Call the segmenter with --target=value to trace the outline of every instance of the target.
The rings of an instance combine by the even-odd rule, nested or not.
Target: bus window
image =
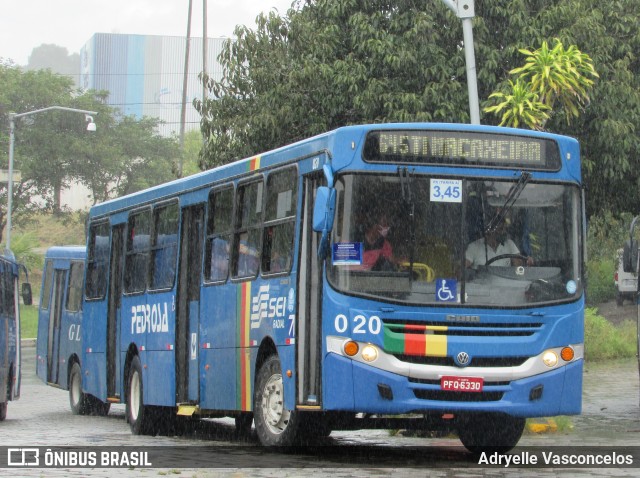
[[[70,275],[68,283],[67,299],[65,307],[67,311],[76,312],[81,309],[82,297],[82,284],[84,272],[84,264],[81,262],[72,262],[70,265]]]
[[[104,297],[106,290],[107,277],[109,253],[109,225],[106,221],[90,225],[87,260],[86,299],[96,299]]]
[[[206,261],[205,276],[207,281],[216,282],[226,281],[229,269],[230,249],[232,230],[233,196],[233,188],[226,188],[216,191],[212,191],[209,197],[209,213],[207,226]]]
[[[237,278],[252,278],[256,276],[260,265],[260,247],[263,186],[263,182],[259,181],[239,186],[237,198],[238,206],[237,210],[234,243],[234,260],[232,277]]]
[[[46,311],[49,307],[50,298],[53,279],[53,261],[49,259],[46,263],[45,270],[46,272],[43,286],[41,296],[40,308]]]
[[[297,198],[297,174],[295,168],[288,168],[270,174],[267,180],[267,195],[263,241],[262,272],[268,274],[289,271],[291,267],[293,255],[293,244]]]
[[[131,293],[140,292],[145,291],[148,271],[150,244],[150,230],[151,222],[149,209],[136,213],[130,215],[128,222],[128,231],[125,260],[124,289],[126,293]]]
[[[152,257],[151,265],[152,267],[150,289],[160,289],[172,287],[174,280],[176,268],[178,227],[178,218],[179,214],[178,203],[172,203],[172,204],[154,209],[154,227]]]

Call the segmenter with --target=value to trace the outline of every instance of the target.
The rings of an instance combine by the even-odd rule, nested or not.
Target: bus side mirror
[[[637,241],[633,240],[627,240],[624,245],[623,252],[623,268],[624,272],[632,273],[636,272],[635,268],[636,268],[638,261],[638,245]]]
[[[21,287],[21,292],[23,300],[24,305],[30,306],[33,303],[32,298],[32,291],[30,283],[23,283]]]
[[[324,186],[322,186],[317,189],[314,207],[312,227],[314,231],[322,233],[318,249],[318,256],[323,259],[326,254],[329,239],[328,236],[333,226],[336,201],[336,193],[335,189]]]

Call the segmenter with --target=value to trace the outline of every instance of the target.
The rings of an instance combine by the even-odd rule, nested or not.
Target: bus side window
[[[45,266],[45,275],[44,282],[41,293],[40,309],[47,310],[49,307],[50,298],[51,294],[51,290],[53,279],[53,260],[47,260]]]
[[[110,245],[109,226],[108,221],[90,225],[87,259],[86,297],[89,299],[96,299],[104,297],[106,290],[109,252]]]
[[[81,309],[82,299],[82,284],[84,272],[84,264],[81,262],[71,262],[70,267],[70,275],[68,283],[67,298],[65,307],[67,311],[73,312],[77,312]]]
[[[124,283],[124,292],[129,293],[142,292],[146,288],[150,250],[151,215],[149,209],[140,212],[131,214],[128,221],[128,231],[125,256]]]
[[[230,259],[232,230],[233,196],[233,187],[227,187],[210,192],[208,205],[209,209],[207,227],[205,274],[205,279],[209,282],[219,282],[226,281],[228,276]]]
[[[239,186],[237,197],[237,211],[235,228],[232,273],[233,278],[254,278],[257,274],[260,264],[262,207],[263,195],[263,182],[261,180]]]
[[[154,228],[152,254],[153,258],[151,262],[152,269],[151,276],[150,289],[160,289],[173,287],[176,268],[178,227],[178,219],[179,213],[178,202],[166,206],[160,207],[154,209]]]
[[[286,272],[290,270],[293,260],[294,237],[297,199],[297,174],[295,166],[272,172],[267,179],[265,223],[263,238],[262,270],[263,274]]]

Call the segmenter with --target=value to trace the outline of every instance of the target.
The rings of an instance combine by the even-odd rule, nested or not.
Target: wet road
[[[232,420],[203,420],[188,429],[184,436],[133,436],[125,422],[123,405],[114,405],[107,417],[73,416],[70,411],[67,392],[44,385],[35,375],[35,348],[23,348],[22,398],[9,404],[7,420],[0,424],[1,446],[58,446],[171,447],[166,453],[175,453],[177,461],[183,447],[189,447],[189,456],[195,456],[191,466],[144,469],[83,468],[79,469],[0,469],[0,476],[167,476],[199,478],[213,476],[257,477],[330,476],[335,478],[345,476],[501,476],[509,474],[524,476],[635,476],[640,475],[640,468],[614,468],[561,470],[546,468],[477,468],[477,459],[463,449],[457,437],[422,438],[381,430],[334,432],[331,437],[317,446],[285,454],[268,451],[258,445],[255,435],[243,440],[236,437]],[[548,450],[556,447],[601,446],[623,447],[640,445],[639,381],[636,360],[587,365],[584,380],[583,414],[569,418],[570,425],[558,420],[559,431],[538,434],[526,431],[516,450],[527,450],[531,447]]]

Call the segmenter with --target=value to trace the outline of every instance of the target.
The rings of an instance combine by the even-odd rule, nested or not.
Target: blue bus
[[[578,414],[581,410],[584,327],[584,193],[581,181],[579,144],[573,139],[547,133],[476,125],[407,123],[346,126],[291,145],[97,205],[89,211],[83,338],[83,390],[106,403],[125,403],[127,419],[134,433],[155,433],[161,424],[183,417],[234,417],[239,431],[247,431],[253,423],[259,440],[266,445],[291,445],[338,429],[389,428],[447,429],[456,431],[465,447],[473,451],[508,450],[518,443],[527,417]]]
[[[0,255],[0,421],[6,420],[8,401],[19,399],[20,393],[21,371],[21,360],[19,290],[19,274],[21,269],[27,274],[26,268],[15,261],[11,252]],[[22,297],[25,305],[31,305],[31,290],[27,275],[27,282],[22,284]]]
[[[109,404],[100,401],[82,392],[81,353],[82,303],[86,248],[82,246],[53,246],[46,251],[45,256],[40,300],[38,314],[38,326],[36,356],[36,373],[46,384],[68,391],[71,410],[75,414],[93,414],[104,415],[108,413]]]

